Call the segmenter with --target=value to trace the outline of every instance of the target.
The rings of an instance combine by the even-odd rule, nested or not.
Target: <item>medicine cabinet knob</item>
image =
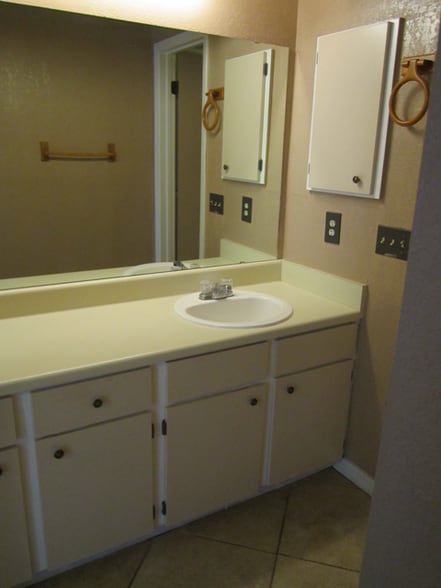
[[[258,403],[258,399],[256,398],[252,398],[250,401],[250,405],[252,406],[256,406]]]
[[[288,386],[287,389],[288,394],[293,394],[295,390],[295,387],[293,386]]]
[[[65,453],[64,452],[62,449],[59,449],[54,452],[54,457],[55,459],[59,459],[63,458]]]
[[[229,166],[227,164],[223,164],[223,167],[224,171],[228,171],[229,170]]]
[[[354,175],[352,179],[353,183],[357,184],[361,182],[361,178],[359,176],[355,175]]]
[[[99,398],[98,398],[93,401],[93,406],[96,408],[98,408],[102,406],[103,402],[103,400]]]

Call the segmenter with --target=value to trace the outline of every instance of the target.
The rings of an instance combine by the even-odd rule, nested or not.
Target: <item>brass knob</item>
[[[228,171],[229,170],[229,166],[227,164],[223,164],[223,167],[224,171]]]
[[[99,398],[98,398],[93,401],[93,406],[96,408],[98,408],[102,406],[103,404],[103,400]]]
[[[54,458],[57,459],[61,459],[63,458],[65,454],[63,450],[61,449],[59,449],[54,452]]]
[[[361,182],[361,178],[359,176],[355,175],[354,175],[352,179],[353,183],[357,184]]]
[[[293,394],[295,390],[295,387],[293,386],[288,386],[287,389],[287,393],[289,394]]]
[[[256,398],[252,398],[250,401],[250,405],[252,406],[256,406],[258,403],[258,399]]]

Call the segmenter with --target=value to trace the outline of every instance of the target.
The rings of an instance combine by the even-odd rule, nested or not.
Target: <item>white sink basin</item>
[[[233,296],[222,300],[199,300],[199,293],[191,293],[180,298],[175,304],[175,310],[178,315],[187,320],[206,326],[221,328],[250,328],[271,325],[287,319],[292,313],[292,306],[281,299],[268,295],[256,292],[235,290]]]

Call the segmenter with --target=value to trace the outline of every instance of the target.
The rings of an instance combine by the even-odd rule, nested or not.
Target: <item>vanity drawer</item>
[[[257,383],[268,377],[269,363],[269,346],[267,342],[255,344],[173,361],[167,364],[168,372],[168,400],[169,404],[205,396],[224,390],[232,389],[251,384]]]
[[[79,428],[84,426],[143,411],[149,408],[152,403],[152,383],[151,368],[140,369],[72,383],[35,392],[31,395],[35,421],[35,435],[39,437]]]
[[[354,357],[357,333],[357,322],[345,325],[276,340],[275,376],[304,370],[316,366]]]
[[[16,440],[16,435],[14,414],[12,398],[8,397],[0,399],[0,447],[3,447],[15,444]]]

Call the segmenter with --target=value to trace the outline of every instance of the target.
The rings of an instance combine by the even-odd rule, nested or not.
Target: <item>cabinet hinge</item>
[[[177,96],[178,96],[179,92],[179,81],[177,80],[173,80],[175,81],[171,81],[171,94]]]
[[[258,170],[261,171],[263,170],[263,159],[259,159],[258,164]]]
[[[151,428],[152,439],[156,438],[155,437],[155,427],[154,423],[152,423]]]
[[[156,509],[155,505],[152,506],[152,510],[153,520],[157,519],[156,518]]]
[[[264,63],[263,66],[263,75],[266,76],[268,75],[268,63]]]
[[[165,419],[163,419],[161,423],[161,430],[163,436],[167,435],[167,423]]]
[[[167,508],[166,501],[162,501],[161,504],[161,513],[162,515],[166,515],[167,513]]]

